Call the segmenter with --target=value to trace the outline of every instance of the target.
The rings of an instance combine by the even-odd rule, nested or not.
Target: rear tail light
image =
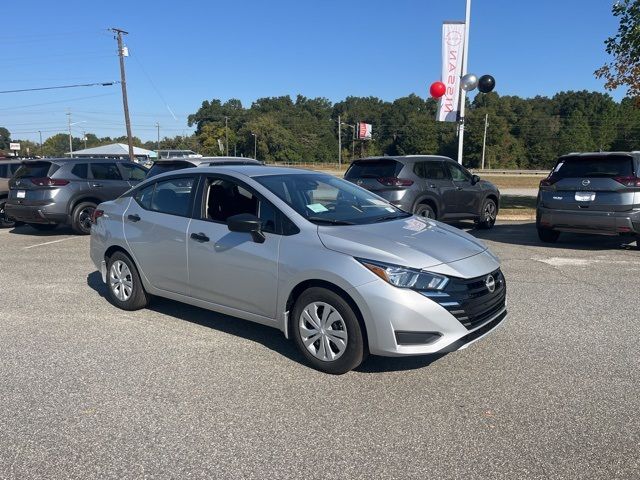
[[[99,209],[95,209],[92,214],[91,218],[91,222],[94,224],[98,223],[97,222],[97,219],[103,216],[104,216],[104,211]]]
[[[619,177],[614,177],[615,181],[629,187],[640,187],[640,178],[633,176],[621,176]]]
[[[555,178],[553,178],[550,174],[550,176],[540,181],[540,187],[546,186],[550,186],[554,184],[559,180]]]
[[[70,183],[68,180],[59,179],[55,179],[47,177],[43,177],[41,178],[32,178],[31,181],[34,185],[41,186],[64,186]]]
[[[382,178],[378,178],[377,181],[382,184],[386,186],[410,186],[414,183],[412,180],[394,177],[384,177]]]

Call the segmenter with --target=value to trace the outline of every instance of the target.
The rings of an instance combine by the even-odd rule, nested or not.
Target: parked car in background
[[[8,219],[5,214],[5,206],[9,193],[9,180],[20,166],[22,161],[10,160],[0,160],[0,228],[6,228],[14,226],[14,222]]]
[[[493,228],[500,206],[500,194],[498,188],[490,182],[482,180],[450,158],[441,156],[387,156],[361,159],[353,161],[343,177],[349,181],[369,190],[385,199],[395,206],[403,210],[421,216],[446,221],[469,219],[475,220],[479,228]]]
[[[95,208],[99,203],[117,198],[146,177],[147,171],[136,163],[127,160],[109,159],[83,159],[47,159],[23,162],[9,182],[10,192],[5,205],[5,215],[11,219],[26,223],[38,230],[53,230],[60,224],[69,224],[77,234],[90,234],[91,216]]]
[[[251,165],[263,165],[263,162],[251,158],[243,157],[207,157],[189,158],[186,157],[182,158],[173,158],[157,160],[147,173],[147,179],[160,174],[183,169],[201,166],[211,166],[215,165],[222,166]]]
[[[561,232],[573,232],[603,234],[607,235],[634,234],[640,243],[640,152],[612,152],[610,153],[577,153],[560,157],[548,177],[540,182],[537,204],[536,222],[539,238],[545,242],[557,242]]]
[[[492,331],[506,316],[506,285],[497,259],[482,242],[456,228],[404,212],[366,190],[328,174],[288,168],[260,166],[191,168],[153,177],[121,197],[97,206],[91,231],[91,257],[107,285],[109,301],[127,311],[146,307],[151,295],[162,296],[278,328],[295,343],[309,363],[319,370],[335,374],[345,373],[360,364],[367,353],[389,356],[419,355],[461,349]]]

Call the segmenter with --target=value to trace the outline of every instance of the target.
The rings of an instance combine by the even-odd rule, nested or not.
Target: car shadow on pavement
[[[52,230],[44,231],[40,231],[33,228],[28,225],[22,225],[20,226],[12,227],[9,233],[11,234],[31,236],[42,237],[56,236],[63,235],[73,235],[74,233],[70,226],[62,225]]]
[[[282,332],[274,328],[171,300],[158,297],[153,297],[148,309],[164,315],[170,316],[258,343],[282,355],[292,361],[308,366],[303,356],[297,349],[293,341],[287,340]],[[410,370],[426,367],[447,354],[443,353],[416,357],[387,357],[369,356],[365,362],[354,371],[362,373],[375,373]],[[94,271],[87,276],[87,285],[102,297],[107,299],[107,286],[103,283],[99,271]]]
[[[587,250],[595,251],[602,250],[640,250],[633,236],[610,236],[569,233],[563,232],[556,243],[545,243],[539,240],[537,233],[535,222],[525,223],[504,223],[496,224],[491,230],[468,229],[468,225],[453,225],[459,228],[463,228],[476,237],[487,241],[526,246],[562,249]]]

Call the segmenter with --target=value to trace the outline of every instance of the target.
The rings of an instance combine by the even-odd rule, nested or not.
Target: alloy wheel
[[[484,216],[485,222],[489,224],[495,222],[496,218],[496,207],[494,203],[492,202],[488,202],[485,206],[484,212]]]
[[[131,296],[133,289],[133,281],[131,271],[124,261],[116,260],[112,265],[110,269],[109,280],[110,287],[112,292],[116,298],[123,302],[127,301]]]
[[[326,302],[313,302],[304,308],[299,320],[299,325],[300,337],[305,347],[312,355],[320,360],[329,362],[336,360],[342,356],[346,349],[348,341],[348,336],[345,321],[337,310]]]
[[[80,226],[87,232],[90,232],[92,223],[91,219],[95,208],[93,207],[84,207],[79,213],[78,217]]]

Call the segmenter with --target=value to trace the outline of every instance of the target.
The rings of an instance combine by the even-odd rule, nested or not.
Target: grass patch
[[[546,176],[542,175],[482,175],[481,178],[494,183],[499,188],[538,188],[540,181]]]
[[[535,210],[536,206],[536,197],[520,196],[502,195],[500,201],[500,210],[508,209],[513,210]]]

